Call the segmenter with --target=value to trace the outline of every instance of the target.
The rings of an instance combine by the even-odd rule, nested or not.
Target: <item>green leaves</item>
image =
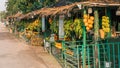
[[[57,34],[58,32],[58,27],[57,23],[59,23],[57,21],[53,20],[52,24],[50,26],[50,30],[51,28],[52,32]]]
[[[43,7],[47,7],[46,6],[48,7],[54,4],[55,2],[55,0],[50,1],[52,0],[8,0],[8,2],[6,4],[7,8],[5,9],[8,11],[9,15],[12,15],[18,12],[18,11],[22,11],[23,13],[27,13],[32,11],[37,10]]]

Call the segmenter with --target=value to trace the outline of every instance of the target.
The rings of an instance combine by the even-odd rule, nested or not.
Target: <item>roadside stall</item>
[[[118,58],[120,57],[119,54],[119,43],[120,41],[116,42],[109,42],[109,38],[110,40],[113,36],[111,35],[113,34],[112,30],[114,22],[115,20],[112,19],[117,15],[111,13],[115,13],[119,7],[120,5],[119,3],[107,2],[109,3],[99,2],[80,2],[69,5],[60,7],[52,8],[45,8],[38,14],[42,15],[42,25],[44,33],[44,37],[48,44],[47,45],[51,47],[50,50],[53,55],[58,57],[56,58],[61,62],[64,67],[81,68],[100,68],[113,67],[111,68],[119,67],[120,60]],[[52,46],[50,45],[51,41],[55,43],[52,44]],[[119,61],[114,61],[117,60]],[[54,40],[53,38],[54,36]],[[107,56],[108,54],[108,58]]]
[[[9,22],[11,27],[10,28],[14,29],[12,31],[17,37],[21,38],[32,45],[37,45],[35,46],[42,45],[43,45],[43,38],[42,40],[43,36],[42,38],[41,25],[42,27],[41,23],[42,24],[40,20],[38,14],[37,16],[36,11],[32,12],[30,12],[26,14],[22,14],[18,13],[14,15],[11,17],[9,17],[10,22]]]
[[[84,2],[78,2],[68,5],[59,7],[47,8],[43,8],[39,10],[34,11],[19,17],[20,20],[22,21],[27,20],[28,24],[24,29],[22,34],[26,36],[31,42],[32,45],[36,40],[32,40],[32,35],[37,32],[39,36],[40,34],[43,35],[44,41],[44,48],[51,54],[60,62],[63,67],[68,68],[120,68],[120,49],[119,30],[119,25],[120,21],[119,18],[120,3],[118,2],[108,1],[110,2],[104,1],[88,1]],[[43,43],[43,40],[39,40],[39,44]],[[27,33],[24,33],[24,31],[27,31]]]

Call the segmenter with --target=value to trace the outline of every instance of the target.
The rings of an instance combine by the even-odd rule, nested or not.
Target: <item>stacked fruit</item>
[[[41,24],[39,20],[38,19],[28,25],[27,29],[31,30],[32,31],[38,29],[36,28],[40,28]]]
[[[90,15],[85,14],[83,18],[85,18],[83,20],[85,27],[86,25],[86,30],[88,31],[92,29],[93,28],[94,18],[93,16],[88,16]]]
[[[102,19],[102,28],[105,33],[106,33],[110,32],[110,28],[109,21],[109,17],[105,16],[103,16]]]
[[[31,37],[30,41],[31,45],[38,46],[43,45],[43,38],[38,37],[38,36],[35,35]]]
[[[39,19],[36,19],[36,20],[29,24],[28,25],[25,29],[24,32],[24,34],[29,41],[33,35],[33,32],[37,31],[37,29],[41,28],[41,24],[43,23],[40,23]]]

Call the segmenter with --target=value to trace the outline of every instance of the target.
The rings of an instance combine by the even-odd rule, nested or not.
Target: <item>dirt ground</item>
[[[45,52],[43,48],[39,46],[34,46],[28,45],[25,43],[17,39],[14,35],[9,33],[9,32],[5,27],[3,23],[0,23],[0,68],[61,68],[61,67],[57,61],[56,61],[54,57],[46,52]]]

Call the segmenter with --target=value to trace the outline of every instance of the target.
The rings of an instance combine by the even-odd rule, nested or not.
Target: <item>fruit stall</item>
[[[116,15],[116,11],[117,11],[120,5],[120,4],[116,3],[104,3],[94,2],[96,3],[90,2],[81,2],[79,3],[75,3],[70,5],[54,8],[45,8],[46,11],[44,11],[39,14],[43,15],[42,20],[44,21],[42,21],[47,29],[43,29],[45,35],[44,36],[45,39],[49,44],[46,48],[50,49],[50,53],[52,53],[65,68],[99,68],[116,68],[120,67],[120,60],[117,58],[120,58],[120,49],[119,51],[120,45],[120,41],[116,41],[116,42],[109,40],[114,38],[114,40],[118,39],[119,38],[114,36],[113,26],[115,19],[114,21],[114,17],[119,18],[120,17]],[[50,32],[45,31],[47,30],[50,30]],[[118,18],[117,23],[118,22],[120,22]],[[50,34],[46,36],[49,32]]]
[[[41,32],[42,33],[44,40],[44,48],[58,60],[64,68],[120,68],[120,39],[119,25],[120,23],[120,4],[115,2],[101,2],[103,1],[97,2],[87,1],[85,2],[79,2],[64,6],[59,7],[47,8],[43,8],[18,17],[20,19],[19,23],[22,21],[26,22],[23,31],[20,31],[20,33],[24,35],[27,39],[31,41],[32,37],[33,34],[37,32],[37,33],[39,36]],[[32,40],[31,44],[32,44],[37,40]],[[42,41],[43,43],[43,39],[38,42],[39,45],[41,42]],[[17,28],[18,28],[22,25],[19,24]],[[28,21],[28,25],[27,23]]]
[[[20,38],[24,40],[28,43],[30,43],[31,45],[40,46],[38,45],[43,45],[43,39],[41,30],[42,24],[38,16],[33,14],[33,12],[27,13],[28,14],[23,14],[18,12],[18,13],[12,16],[8,17],[9,23],[10,34],[11,33],[12,33],[19,38]]]

